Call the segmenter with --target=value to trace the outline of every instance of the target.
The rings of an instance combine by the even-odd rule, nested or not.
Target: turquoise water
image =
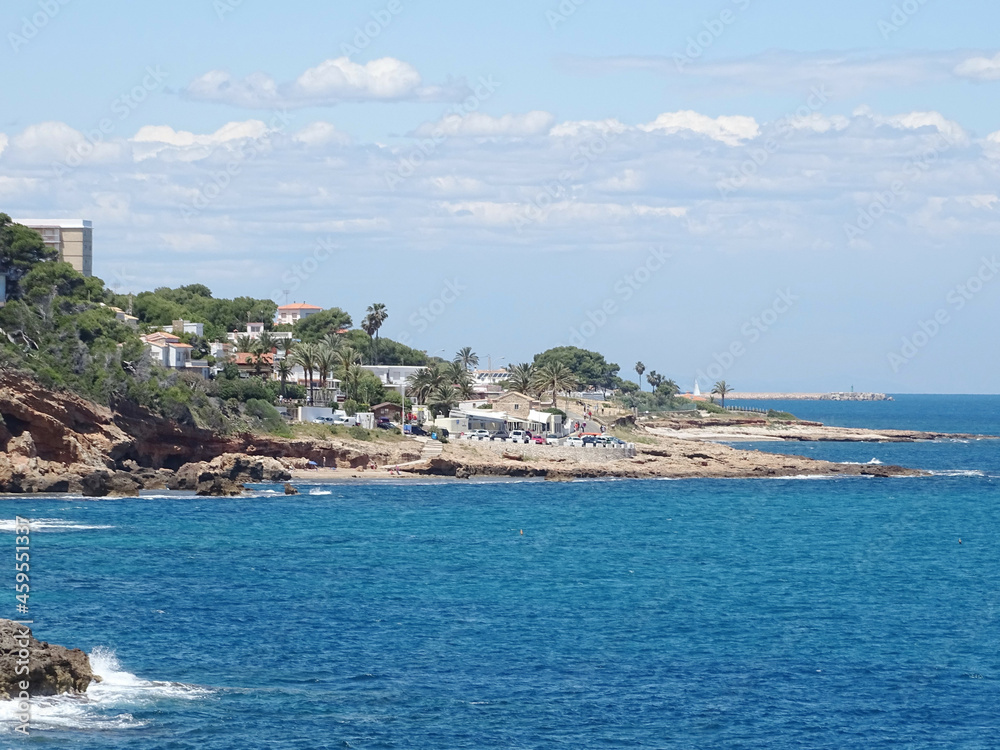
[[[61,698],[36,703],[33,736],[0,735],[0,747],[115,748],[995,748],[1000,725],[1000,452],[992,442],[891,445],[779,444],[784,451],[864,463],[872,459],[932,467],[941,473],[926,479],[832,479],[546,483],[466,483],[304,486],[302,495],[287,498],[268,486],[237,500],[176,495],[120,500],[14,498],[2,500],[1,518],[32,516],[32,613],[39,638],[86,649],[107,682],[91,689],[86,701]],[[1000,399],[985,399],[973,420],[984,425],[983,410],[1000,426]],[[0,613],[13,617],[13,571]],[[902,406],[914,422],[922,420],[920,398]],[[0,544],[15,545],[10,522]]]

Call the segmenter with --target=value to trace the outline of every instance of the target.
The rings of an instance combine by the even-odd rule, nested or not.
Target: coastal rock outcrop
[[[93,681],[100,681],[100,677],[94,675],[87,654],[78,649],[70,649],[37,640],[32,634],[30,628],[5,619],[0,619],[0,699],[7,700],[16,699],[22,691],[20,684],[23,680],[28,683],[27,694],[32,697],[49,696],[66,693],[84,693]],[[24,661],[27,661],[27,674],[18,674],[25,669]]]

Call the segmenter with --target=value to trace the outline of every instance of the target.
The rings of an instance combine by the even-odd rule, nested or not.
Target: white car
[[[484,429],[480,429],[469,433],[469,438],[477,440],[490,440],[490,432]]]
[[[336,422],[334,418],[325,416],[321,416],[311,420],[317,424],[335,424]]]
[[[510,433],[510,439],[514,442],[529,443],[531,439],[528,433],[524,431],[519,430],[515,430]]]
[[[578,437],[571,437],[566,439],[565,445],[571,447],[583,447],[584,443],[582,438]]]

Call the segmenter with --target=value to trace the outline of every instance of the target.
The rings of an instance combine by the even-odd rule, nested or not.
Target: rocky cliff
[[[141,489],[187,489],[203,494],[234,494],[243,482],[281,482],[291,477],[288,471],[311,460],[322,465],[348,468],[416,459],[418,452],[411,448],[412,456],[382,445],[360,446],[337,440],[291,440],[248,434],[228,435],[174,423],[131,403],[119,404],[113,410],[92,403],[74,395],[45,389],[32,379],[6,372],[0,375],[0,493],[79,493],[90,496],[134,495]]]

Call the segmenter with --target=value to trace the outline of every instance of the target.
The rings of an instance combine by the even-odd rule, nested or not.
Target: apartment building
[[[60,260],[70,263],[77,271],[88,277],[93,275],[93,231],[92,222],[88,220],[40,219],[15,219],[15,222],[40,232],[45,245],[58,251]]]

